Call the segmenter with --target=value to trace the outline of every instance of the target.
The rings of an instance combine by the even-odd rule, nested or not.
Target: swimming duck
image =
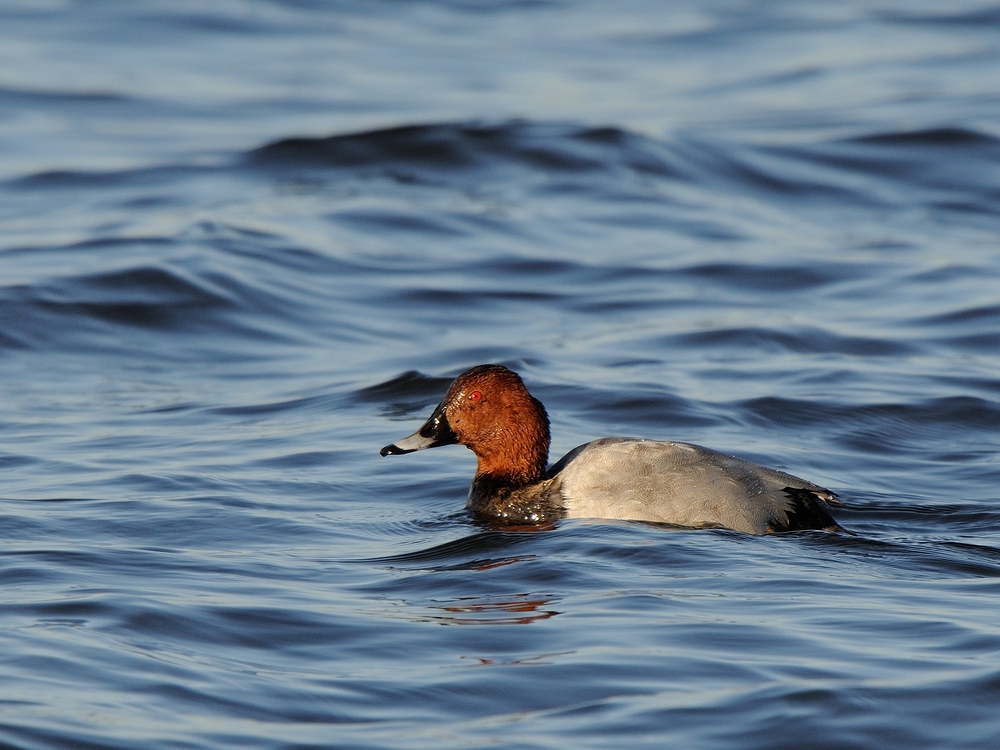
[[[411,435],[381,449],[381,455],[402,454],[444,445],[463,444],[475,453],[479,464],[469,492],[467,508],[489,524],[517,526],[548,524],[563,518],[597,518],[656,522],[688,527],[726,528],[751,534],[808,529],[840,530],[825,505],[836,500],[835,493],[798,477],[693,444],[619,437],[602,438],[577,447],[547,470],[550,435],[548,415],[541,402],[530,394],[519,375],[504,366],[487,364],[473,367],[457,377],[425,423]]]

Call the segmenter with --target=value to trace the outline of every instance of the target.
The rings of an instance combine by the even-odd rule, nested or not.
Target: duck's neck
[[[561,506],[553,502],[546,476],[549,442],[549,426],[547,416],[539,401],[532,399],[531,416],[515,413],[514,418],[486,445],[470,445],[478,459],[477,472],[469,492],[468,507],[477,517],[492,525],[511,526],[535,526],[552,522],[564,516]]]
[[[522,487],[545,479],[550,441],[549,421],[542,403],[529,395],[527,401],[510,410],[507,423],[490,435],[488,440],[467,445],[476,453],[478,462],[474,485],[478,483],[512,487]]]
[[[529,461],[525,461],[516,465],[502,458],[479,456],[477,469],[474,482],[517,487],[528,485],[544,479],[546,474],[547,452]]]

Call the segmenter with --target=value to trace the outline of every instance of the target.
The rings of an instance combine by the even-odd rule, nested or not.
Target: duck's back
[[[691,527],[719,526],[754,534],[808,528],[839,528],[824,508],[824,502],[836,498],[832,492],[787,473],[764,467],[696,445],[626,438],[605,438],[577,447],[550,469],[549,476],[554,478],[567,517],[623,519],[667,523]]]

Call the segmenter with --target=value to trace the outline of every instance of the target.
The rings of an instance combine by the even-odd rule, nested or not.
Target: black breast
[[[542,525],[552,523],[566,516],[565,510],[552,499],[551,480],[527,485],[515,485],[506,480],[493,477],[478,477],[470,489],[467,507],[478,519],[491,525],[508,526]]]

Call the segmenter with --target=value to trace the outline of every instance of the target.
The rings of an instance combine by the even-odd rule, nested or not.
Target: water
[[[7,748],[600,748],[994,748],[1000,736],[1000,244],[1000,6],[983,3],[745,3],[377,2],[71,3],[6,2],[0,12],[0,595],[0,746]],[[790,471],[838,491],[846,504],[834,513],[851,534],[800,533],[756,538],[725,531],[680,531],[633,523],[567,522],[541,533],[489,532],[461,513],[474,457],[459,446],[383,460],[377,450],[420,424],[457,372],[484,361],[516,368],[553,417],[553,459],[591,438],[619,434],[693,441]]]

